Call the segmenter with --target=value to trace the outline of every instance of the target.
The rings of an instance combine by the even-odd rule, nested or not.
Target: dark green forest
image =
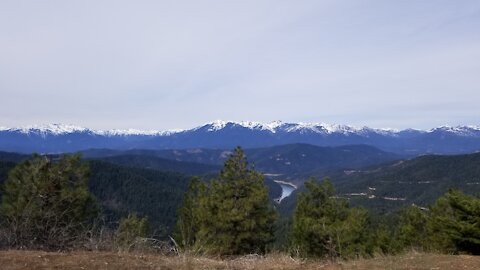
[[[74,186],[70,193],[81,199],[84,193],[90,191],[96,202],[98,214],[95,223],[117,231],[116,235],[124,235],[122,241],[131,245],[136,237],[145,236],[168,240],[172,235],[178,240],[182,248],[215,254],[241,254],[279,250],[309,257],[343,257],[370,256],[376,253],[397,253],[408,248],[442,252],[479,254],[479,217],[480,201],[477,195],[480,187],[480,154],[452,156],[426,156],[353,170],[337,170],[329,174],[330,179],[312,178],[281,203],[276,203],[272,200],[280,196],[281,187],[248,164],[242,150],[238,148],[223,167],[187,162],[174,162],[157,157],[133,156],[120,156],[98,160],[82,160],[86,170],[80,174],[68,169],[78,162],[72,159],[72,165],[62,168],[58,164],[69,164],[69,156],[36,156],[38,167],[47,169],[42,177],[37,179],[34,172],[27,179],[38,181],[49,181],[48,168],[86,180],[88,191],[82,191]],[[25,160],[30,157],[10,153],[0,154],[0,183],[28,176]],[[8,184],[1,189],[4,214],[17,195],[10,195],[12,191],[27,194],[21,190],[23,186]],[[52,182],[52,186],[45,185],[45,191],[62,187]],[[192,179],[199,183],[192,189]],[[51,181],[59,181],[63,178],[53,177]],[[11,218],[7,214],[3,219],[8,222]],[[17,164],[21,164],[26,169],[18,169]],[[192,178],[196,171],[201,177]],[[82,222],[90,222],[87,215]],[[257,232],[252,228],[266,228]],[[187,242],[182,240],[185,235],[189,237]],[[239,196],[237,201],[228,201]],[[254,211],[247,215],[245,211]]]
[[[97,199],[102,208],[103,222],[111,227],[117,227],[119,218],[127,216],[131,212],[143,217],[147,217],[155,234],[163,238],[172,233],[176,220],[177,210],[180,206],[191,176],[174,171],[179,169],[185,173],[199,171],[209,174],[203,177],[206,182],[213,176],[212,169],[220,171],[220,167],[193,163],[182,163],[161,159],[133,156],[131,164],[127,162],[129,157],[121,156],[113,158],[115,163],[101,160],[88,160],[90,169],[89,180],[89,189]],[[0,161],[0,185],[7,179],[9,171],[14,168],[17,163],[9,161]],[[270,198],[280,197],[281,190],[280,186],[267,178],[266,182]],[[8,154],[0,154],[0,160],[15,160],[19,161],[24,160],[29,156]],[[170,171],[164,171],[150,168],[152,163],[164,167],[173,163],[178,167],[170,167]],[[143,169],[138,162],[148,160]]]

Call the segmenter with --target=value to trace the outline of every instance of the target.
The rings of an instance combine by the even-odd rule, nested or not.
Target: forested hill
[[[480,153],[464,155],[444,156],[428,155],[409,160],[396,162],[387,165],[370,167],[366,169],[354,171],[343,171],[329,174],[339,195],[348,198],[353,205],[361,205],[379,211],[390,211],[413,203],[420,206],[427,206],[450,189],[459,189],[470,194],[480,193]],[[296,198],[295,192],[292,197],[286,198],[282,204],[285,212],[289,212],[293,209]]]
[[[89,160],[90,170],[89,188],[100,204],[106,221],[112,227],[117,225],[110,222],[116,222],[122,217],[126,216],[130,213],[136,213],[141,216],[147,216],[154,230],[160,237],[170,233],[176,221],[177,210],[181,203],[191,177],[177,172],[167,172],[149,168],[141,168],[140,160],[132,159],[132,164],[139,166],[124,166],[99,160]],[[9,152],[5,156],[0,151],[0,185],[6,180],[9,172],[17,163],[10,161],[1,161],[12,159]],[[266,181],[272,199],[280,196],[281,192],[280,186],[270,180]],[[170,169],[188,170],[187,163]],[[17,160],[22,160],[28,158],[28,156],[19,155]],[[220,169],[220,167],[206,165],[206,168]],[[194,170],[202,167],[192,166]],[[150,166],[148,161],[145,166]]]
[[[394,160],[400,160],[402,157],[398,155],[382,151],[374,147],[363,145],[352,145],[333,147],[323,147],[306,144],[290,144],[263,148],[244,149],[249,162],[255,165],[256,169],[264,173],[273,174],[280,174],[282,178],[292,181],[300,182],[312,175],[340,169],[358,169],[367,166],[384,163]],[[115,162],[117,156],[139,156],[139,162],[134,162],[143,167],[147,164],[151,163],[155,163],[153,157],[161,158],[183,162],[209,164],[219,166],[226,160],[231,152],[227,150],[209,149],[165,150],[137,150],[119,151],[104,149],[93,149],[81,152],[86,158],[105,159]],[[214,169],[214,167],[201,167],[204,169]],[[152,157],[150,162],[147,157]]]
[[[94,195],[101,206],[103,214],[108,226],[118,226],[111,222],[117,222],[121,217],[126,216],[130,213],[136,213],[142,216],[147,216],[152,225],[152,229],[157,231],[161,236],[165,236],[165,233],[170,233],[176,220],[176,212],[183,198],[183,195],[187,188],[190,177],[177,173],[138,168],[127,167],[113,164],[102,161],[89,161],[90,171],[89,189]],[[6,161],[0,161],[0,185],[7,179],[8,173],[17,163]]]
[[[29,158],[31,156],[29,155],[22,154],[11,152],[6,152],[0,151],[0,161],[10,162],[14,162],[17,163],[24,160]]]
[[[139,168],[126,167],[101,161],[89,161],[91,173],[89,184],[90,189],[100,203],[108,220],[119,220],[120,217],[128,215],[128,213],[136,213],[142,216],[147,216],[155,229],[162,229],[166,232],[170,232],[176,220],[176,212],[183,198],[183,195],[187,188],[190,178],[182,174]]]
[[[267,148],[247,149],[246,152],[247,156],[251,161],[255,163],[256,168],[266,173],[284,174],[293,179],[305,179],[314,174],[339,169],[356,169],[375,164],[380,164],[395,160],[402,159],[399,155],[388,153],[371,146],[365,145],[351,145],[332,147],[323,147],[306,144],[291,144],[287,145],[277,146]]]
[[[480,153],[475,154],[452,156],[424,156],[411,160],[396,163],[383,167],[373,168],[370,170],[354,172],[349,175],[344,174],[334,178],[339,191],[346,194],[351,193],[366,193],[366,196],[352,196],[359,203],[368,205],[372,205],[378,208],[409,204],[414,203],[418,205],[425,206],[434,202],[438,197],[442,195],[450,189],[459,189],[467,193],[473,194],[480,191]],[[372,195],[376,197],[369,199]]]
[[[197,163],[193,162],[182,162],[153,156],[145,155],[135,155],[131,154],[129,155],[123,155],[106,157],[98,158],[101,160],[120,165],[124,166],[142,168],[152,169],[162,171],[176,172],[185,174],[190,175],[203,175],[217,173],[221,170],[221,166],[217,165],[213,165]]]

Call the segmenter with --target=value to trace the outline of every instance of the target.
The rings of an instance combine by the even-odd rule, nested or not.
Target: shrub
[[[142,243],[140,240],[148,236],[149,226],[147,218],[140,218],[135,215],[137,214],[130,214],[129,216],[120,220],[119,226],[116,232],[116,245],[119,250],[126,251],[130,251],[137,246]]]

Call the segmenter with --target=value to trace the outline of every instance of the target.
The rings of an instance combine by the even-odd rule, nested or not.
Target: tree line
[[[296,255],[307,257],[351,258],[371,256],[377,253],[392,254],[411,249],[435,252],[480,254],[480,198],[466,195],[457,190],[452,190],[437,200],[435,204],[429,208],[423,208],[413,205],[403,210],[392,218],[382,220],[375,217],[365,209],[358,207],[350,207],[346,199],[338,197],[329,178],[319,181],[312,178],[305,183],[306,191],[300,194],[291,222],[280,231],[287,234],[287,242],[283,249]],[[227,255],[242,254],[256,252],[265,252],[275,248],[274,241],[275,230],[279,230],[274,206],[269,202],[262,175],[249,168],[243,151],[238,147],[226,163],[219,177],[209,183],[202,182],[197,179],[192,181],[178,214],[177,237],[184,249],[199,252]]]
[[[336,258],[367,257],[377,253],[392,254],[412,249],[436,252],[480,254],[480,198],[463,194],[457,190],[452,190],[438,199],[435,204],[427,208],[412,206],[387,219],[378,218],[363,208],[350,206],[347,200],[337,196],[330,179],[317,180],[312,178],[305,183],[306,190],[300,194],[293,216],[289,222],[281,223],[275,205],[269,198],[263,175],[250,166],[241,148],[236,148],[217,177],[209,181],[193,178],[184,197],[182,206],[178,209],[176,227],[171,239],[175,249],[203,254],[222,255],[235,255],[255,253],[263,254],[278,249],[301,257]],[[37,155],[12,169],[2,189],[2,201],[0,207],[2,244],[9,247],[24,248],[59,249],[77,248],[83,243],[102,236],[102,228],[98,224],[100,206],[88,188],[89,167],[79,156],[66,155],[56,160]],[[138,244],[138,240],[151,241],[148,219],[131,212],[119,221],[119,225],[112,234],[114,245],[121,250],[129,250]],[[281,230],[287,240],[282,247],[275,245],[276,235]]]

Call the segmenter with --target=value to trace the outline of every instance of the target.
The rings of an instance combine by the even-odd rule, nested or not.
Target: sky
[[[314,0],[310,1],[258,0],[227,1],[223,0],[126,1],[118,0],[45,1],[1,0],[0,5],[0,126],[14,127],[38,124],[65,123],[98,129],[128,128],[165,130],[190,128],[215,120],[251,121],[318,122],[380,128],[417,128],[426,129],[442,125],[480,125],[480,1],[406,0]]]

